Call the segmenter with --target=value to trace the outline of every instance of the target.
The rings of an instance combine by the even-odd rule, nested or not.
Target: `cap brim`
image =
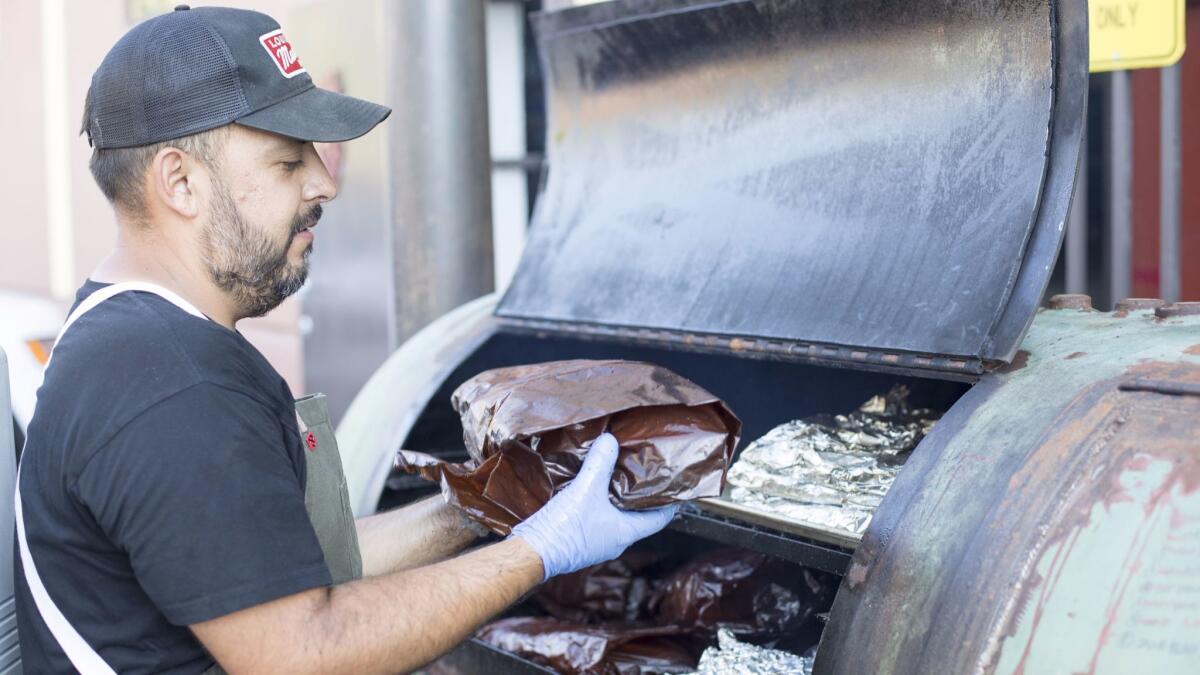
[[[266,108],[237,119],[237,123],[305,141],[336,142],[350,140],[364,135],[387,117],[392,112],[390,108],[367,101],[316,87],[313,87]]]

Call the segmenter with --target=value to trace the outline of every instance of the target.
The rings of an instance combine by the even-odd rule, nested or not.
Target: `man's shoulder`
[[[33,443],[70,444],[76,465],[85,464],[94,453],[147,417],[147,413],[184,394],[191,405],[200,406],[195,415],[229,409],[228,401],[250,399],[281,418],[290,408],[290,396],[284,381],[242,336],[216,323],[188,313],[154,294],[130,292],[111,297],[84,314],[67,330],[53,352],[30,427]],[[152,423],[163,424],[159,414]]]
[[[271,386],[280,378],[258,352],[239,334],[213,321],[189,314],[165,299],[153,294],[133,291],[112,297],[85,314],[67,331],[55,352],[54,360],[69,361],[73,367],[112,372],[117,370],[126,381],[147,385],[165,385],[171,389],[181,389],[203,381],[232,389],[256,390],[266,382]]]
[[[156,295],[129,291],[106,300],[79,317],[56,345],[41,389],[31,430],[41,432],[46,439],[87,438],[89,447],[100,447],[161,403],[184,392],[208,392],[210,404],[219,408],[224,397],[242,395],[275,412],[291,408],[290,392],[282,378],[241,335],[207,319],[194,316]],[[81,456],[90,456],[91,451],[80,447]]]

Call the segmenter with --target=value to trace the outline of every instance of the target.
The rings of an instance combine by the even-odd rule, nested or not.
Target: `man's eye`
[[[289,161],[281,162],[284,168],[288,173],[293,172],[300,168],[303,164],[303,160],[299,160],[297,161]]]

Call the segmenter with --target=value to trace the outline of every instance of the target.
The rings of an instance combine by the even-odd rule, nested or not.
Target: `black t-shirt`
[[[118,673],[200,673],[213,661],[186,626],[332,582],[304,504],[305,462],[290,391],[281,377],[240,334],[184,311],[156,295],[126,291],[86,312],[66,333],[54,352],[29,429],[19,476],[26,536],[34,564],[50,598],[83,639]],[[18,626],[25,672],[72,672],[70,664],[36,609],[15,546]],[[104,285],[89,281],[78,293],[79,301]]]

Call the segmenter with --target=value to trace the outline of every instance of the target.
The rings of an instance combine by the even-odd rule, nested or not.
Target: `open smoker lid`
[[[496,314],[513,325],[610,334],[628,329],[686,343],[714,336],[776,341],[792,353],[825,345],[895,355],[923,355],[965,360],[1011,360],[1034,314],[1056,259],[1075,178],[1086,99],[1086,23],[1058,24],[1057,0],[914,0],[908,3],[879,0],[617,0],[539,15],[534,20],[546,83],[548,175],[540,193],[524,256]]]

